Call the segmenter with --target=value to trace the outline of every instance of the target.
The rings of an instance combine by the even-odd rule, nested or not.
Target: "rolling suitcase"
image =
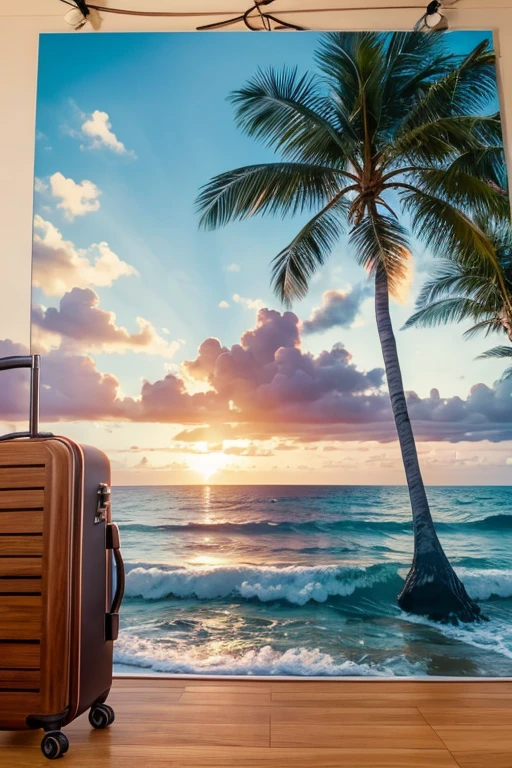
[[[40,357],[36,356],[0,358],[0,371],[15,368],[31,368],[30,431],[0,437],[0,730],[42,728],[46,731],[40,747],[47,758],[54,759],[64,755],[70,743],[60,729],[88,709],[90,723],[95,728],[105,728],[115,720],[112,708],[105,704],[112,683],[113,643],[118,633],[119,611],[124,589],[124,573],[117,526],[111,522],[110,485],[110,466],[107,457],[97,449],[79,445],[68,439],[38,432]],[[114,591],[113,559],[116,566]]]

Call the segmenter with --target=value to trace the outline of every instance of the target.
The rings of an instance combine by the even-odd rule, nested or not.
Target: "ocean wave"
[[[325,603],[330,597],[342,598],[351,596],[358,590],[370,590],[375,601],[381,603],[393,603],[409,567],[405,564],[377,564],[366,567],[329,565],[323,566],[251,566],[245,565],[186,567],[173,567],[140,562],[126,564],[126,598],[151,600],[196,598],[202,600],[236,597],[249,600],[256,599],[262,602],[281,601],[301,606],[309,602]],[[484,601],[494,598],[512,598],[512,570],[455,567],[456,571],[473,599]]]
[[[150,525],[140,524],[120,524],[123,534],[127,532],[157,534],[167,533],[171,534],[196,533],[202,533],[210,535],[269,535],[321,533],[365,532],[385,533],[412,532],[412,521],[381,520],[377,521],[347,519],[334,521],[330,520],[314,520],[301,522],[292,520],[278,521],[270,519],[247,522],[223,521],[218,521],[214,523],[194,523]]]
[[[463,582],[470,596],[474,599],[482,601],[486,601],[493,597],[508,598],[512,597],[512,570],[486,569],[470,569],[461,567],[455,569],[459,577]]]
[[[512,529],[512,515],[502,514],[492,515],[482,519],[468,522],[467,524],[472,527],[489,530],[505,530]]]
[[[478,623],[453,625],[434,622],[426,617],[403,613],[400,618],[407,623],[429,627],[439,632],[447,639],[471,646],[485,652],[484,654],[495,653],[512,661],[512,654],[510,625],[495,619],[489,624]]]
[[[365,676],[392,675],[391,671],[384,667],[376,667],[348,660],[335,660],[332,656],[317,649],[292,648],[280,653],[269,646],[236,655],[228,653],[216,653],[208,655],[208,649],[201,651],[189,647],[185,649],[172,649],[167,646],[163,648],[150,641],[122,633],[115,645],[114,658],[115,663],[161,673],[210,675],[307,676]]]
[[[298,566],[281,567],[269,566],[248,566],[240,565],[213,567],[167,568],[141,564],[132,564],[127,567],[126,597],[156,600],[170,597],[207,599],[224,598],[235,595],[245,599],[257,599],[262,602],[283,601],[297,605],[304,605],[311,601],[322,603],[331,597],[346,597],[352,595],[356,590],[372,588],[377,584],[399,579],[396,565],[372,565],[367,568],[330,565],[314,567]]]
[[[335,520],[313,520],[300,522],[291,520],[278,521],[269,519],[255,521],[239,522],[226,520],[213,523],[194,523],[150,525],[142,524],[120,524],[123,532],[153,533],[200,532],[212,534],[258,534],[273,535],[285,533],[320,533],[352,531],[370,531],[386,533],[412,532],[412,520],[403,521],[386,519],[366,520],[349,519]],[[475,520],[467,520],[435,521],[436,530],[455,531],[459,529],[474,528],[499,531],[512,529],[512,515],[498,514]]]

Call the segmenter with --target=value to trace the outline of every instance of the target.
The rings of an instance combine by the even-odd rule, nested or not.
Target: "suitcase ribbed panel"
[[[112,681],[112,641],[105,640],[105,615],[112,601],[110,581],[112,553],[106,550],[106,525],[111,522],[109,509],[104,523],[95,525],[99,484],[110,484],[110,467],[107,457],[96,449],[78,446],[63,437],[0,442],[0,729],[21,729],[47,723],[66,725],[96,702],[107,697]]]
[[[46,471],[45,464],[11,464],[0,466],[0,692],[23,692],[40,693],[40,641],[42,626],[42,581],[43,529],[44,495]]]

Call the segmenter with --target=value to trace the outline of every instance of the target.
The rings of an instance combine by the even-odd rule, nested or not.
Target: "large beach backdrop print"
[[[39,52],[34,205],[32,351],[43,354],[41,409],[45,429],[103,449],[113,464],[113,517],[120,525],[127,575],[121,634],[115,648],[116,671],[226,675],[369,676],[512,676],[512,375],[512,239],[492,36],[488,33],[230,33],[41,35]],[[0,416],[7,432],[23,426],[28,385],[23,372],[8,372],[1,394]],[[0,341],[1,355],[27,353],[18,339]]]

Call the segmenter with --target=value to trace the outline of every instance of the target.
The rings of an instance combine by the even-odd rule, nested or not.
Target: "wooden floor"
[[[71,745],[62,768],[139,768],[150,767],[182,768],[271,768],[339,768],[512,768],[512,682],[390,682],[368,681],[282,682],[117,678],[108,702],[116,709],[117,720],[111,728],[104,731],[92,731],[85,714],[66,729]],[[5,768],[31,768],[51,765],[38,750],[42,732],[0,733],[0,767]]]

